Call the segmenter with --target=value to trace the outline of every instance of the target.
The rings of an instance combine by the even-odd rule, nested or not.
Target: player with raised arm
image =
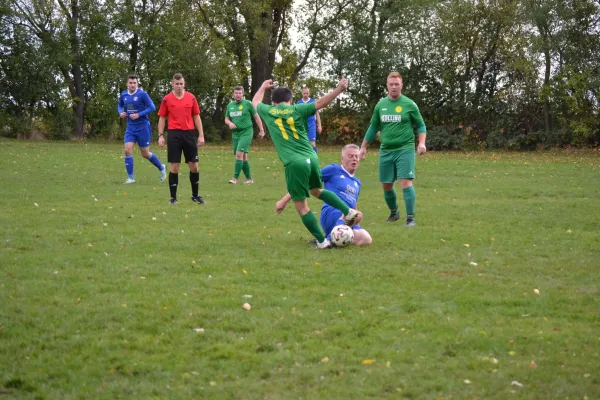
[[[393,222],[400,218],[394,185],[397,179],[403,191],[403,196],[407,215],[404,226],[416,226],[415,215],[416,194],[412,182],[415,177],[415,148],[414,131],[415,127],[418,134],[418,141],[417,154],[425,154],[426,127],[417,105],[409,98],[401,94],[403,84],[402,77],[398,72],[393,72],[388,75],[387,81],[388,97],[381,99],[375,107],[368,130],[364,138],[360,151],[360,156],[363,160],[366,155],[368,144],[374,140],[378,131],[380,132],[379,179],[384,192],[384,198],[390,210],[390,215],[386,221]]]
[[[139,84],[137,75],[129,75],[127,78],[127,89],[120,94],[118,105],[118,111],[121,119],[127,119],[127,124],[124,141],[125,166],[128,177],[124,184],[130,184],[135,182],[134,173],[134,161],[132,153],[135,143],[137,143],[142,156],[147,159],[159,170],[161,182],[164,181],[166,174],[166,169],[157,156],[149,151],[149,148],[152,137],[152,129],[148,115],[156,110],[154,103],[146,92],[138,87]]]
[[[237,184],[241,170],[246,177],[245,184],[250,184],[254,182],[251,175],[248,155],[253,136],[253,132],[252,117],[254,119],[259,128],[259,138],[263,138],[265,134],[262,123],[251,102],[243,98],[244,90],[240,85],[233,89],[232,95],[233,99],[227,106],[226,110],[225,123],[232,131],[233,151],[235,157],[234,176],[228,183]]]
[[[343,147],[341,154],[341,165],[334,164],[324,167],[321,171],[325,189],[333,192],[339,197],[351,208],[355,209],[361,187],[361,181],[354,175],[360,163],[359,152],[359,147],[354,144],[349,144]],[[327,238],[331,241],[330,234],[335,226],[344,224],[342,212],[324,202],[321,210],[320,223],[324,231]],[[354,234],[354,239],[352,244],[359,246],[372,244],[372,239],[369,233],[358,225],[353,226]],[[276,203],[276,213],[280,214],[284,209],[291,198],[289,193]]]
[[[285,87],[279,87],[274,89],[271,96],[272,106],[262,103],[265,91],[274,87],[272,80],[266,80],[255,94],[252,103],[260,116],[266,124],[280,159],[284,165],[287,188],[295,207],[305,226],[317,241],[317,248],[322,249],[331,247],[331,243],[325,238],[316,218],[309,208],[307,200],[310,194],[318,198],[342,212],[347,225],[352,226],[360,222],[362,218],[362,213],[349,207],[333,192],[322,189],[322,181],[318,158],[308,139],[306,129],[306,122],[308,117],[329,104],[346,89],[348,84],[346,79],[342,78],[337,88],[319,99],[314,103],[292,105],[292,91]]]

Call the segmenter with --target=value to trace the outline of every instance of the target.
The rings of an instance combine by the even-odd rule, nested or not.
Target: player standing
[[[232,184],[237,184],[238,178],[242,169],[246,177],[245,184],[250,184],[254,182],[251,176],[248,155],[253,135],[252,117],[254,119],[259,128],[259,137],[263,138],[265,134],[262,123],[251,102],[243,98],[244,90],[239,86],[234,88],[232,94],[233,100],[227,106],[226,111],[225,124],[232,130],[233,152],[236,158],[233,178],[228,182]]]
[[[346,79],[342,78],[337,88],[319,99],[314,103],[292,105],[293,94],[289,88],[279,87],[272,91],[272,106],[261,103],[266,90],[275,87],[271,79],[264,82],[254,96],[252,103],[260,116],[266,124],[280,159],[284,165],[287,188],[304,225],[317,240],[317,248],[322,249],[331,247],[330,243],[323,234],[316,218],[309,208],[307,198],[311,194],[344,213],[346,224],[352,226],[360,222],[362,218],[362,213],[349,207],[333,192],[322,189],[322,181],[318,158],[311,146],[306,133],[306,121],[308,117],[329,104],[346,89],[348,84]]]
[[[416,195],[412,182],[415,177],[415,154],[414,127],[418,134],[418,141],[417,154],[425,154],[426,127],[417,105],[409,98],[401,94],[403,84],[402,77],[398,72],[393,72],[388,75],[387,81],[388,97],[381,99],[375,106],[369,128],[362,143],[360,154],[361,159],[365,158],[368,144],[375,139],[377,132],[380,131],[379,179],[383,189],[385,200],[390,210],[390,215],[386,221],[393,222],[400,218],[394,184],[398,179],[403,192],[407,217],[404,226],[416,226],[414,215],[415,213]]]
[[[354,144],[349,144],[343,147],[341,155],[341,165],[334,164],[324,167],[321,171],[325,189],[333,192],[339,197],[351,208],[355,209],[361,187],[361,181],[354,175],[357,169],[360,161],[359,154],[359,147]],[[325,203],[324,203],[321,210],[320,223],[328,240],[333,227],[344,224],[342,212],[338,210]],[[354,234],[354,239],[352,244],[359,246],[364,245],[368,245],[372,243],[372,239],[369,233],[358,225],[353,226]],[[289,193],[276,203],[276,213],[280,214],[291,199]]]
[[[192,189],[192,201],[198,204],[205,204],[204,200],[198,193],[199,180],[198,157],[198,147],[204,146],[204,139],[203,128],[200,116],[200,110],[195,96],[185,90],[185,80],[181,73],[176,73],[171,82],[172,92],[165,96],[162,100],[158,114],[160,118],[158,123],[159,143],[161,147],[165,145],[164,135],[165,119],[168,119],[168,136],[167,140],[168,150],[168,161],[170,165],[169,182],[171,199],[169,203],[173,205],[178,203],[177,199],[178,179],[182,151],[190,170],[189,177]],[[200,134],[196,137],[194,125]]]
[[[149,151],[149,147],[152,136],[152,131],[150,121],[148,115],[156,110],[155,106],[148,94],[145,91],[138,88],[138,77],[130,74],[127,78],[127,89],[120,94],[118,105],[118,111],[121,119],[127,119],[127,125],[124,140],[125,166],[128,177],[124,184],[135,183],[134,172],[134,161],[132,153],[135,143],[137,143],[142,156],[150,161],[159,170],[161,183],[164,180],[166,173],[165,165],[161,163],[158,157]]]
[[[317,132],[320,134],[322,131],[321,121],[320,117],[320,113],[317,113],[308,117],[307,122],[307,130],[308,138],[315,152],[318,152],[316,145]],[[310,98],[310,89],[306,86],[302,88],[302,98],[297,102],[300,104],[314,103],[316,101],[312,98]]]

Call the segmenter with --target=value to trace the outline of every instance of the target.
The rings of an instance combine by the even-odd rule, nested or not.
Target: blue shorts
[[[333,228],[337,225],[343,225],[344,223],[343,219],[339,219],[343,217],[342,212],[332,207],[324,207],[321,212],[320,219],[320,224],[324,231],[327,238],[330,239],[330,234]],[[353,226],[353,230],[362,230],[363,228],[358,225]]]
[[[131,143],[129,142],[137,143],[140,148],[145,148],[149,147],[152,137],[152,129],[149,121],[148,123],[134,125],[130,124],[127,126],[124,139],[124,143]]]
[[[307,129],[308,137],[309,141],[313,142],[316,141],[317,134],[316,133],[316,125],[308,125]]]

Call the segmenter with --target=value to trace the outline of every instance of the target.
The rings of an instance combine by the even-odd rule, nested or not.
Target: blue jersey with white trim
[[[337,164],[332,164],[325,167],[321,170],[322,178],[324,184],[324,188],[333,192],[351,208],[356,208],[356,205],[361,187],[361,181],[355,176],[350,174],[341,166]],[[322,212],[326,211],[329,208],[334,208],[323,202]]]
[[[156,108],[153,102],[145,90],[138,89],[132,94],[126,90],[122,92],[119,98],[118,109],[119,113],[126,112],[128,116],[127,120],[129,125],[141,125],[149,122],[149,118],[148,115],[156,110]],[[133,121],[129,116],[136,113],[139,113],[139,118]]]
[[[309,129],[313,128],[313,130],[316,126],[316,119],[315,115],[312,115],[307,118],[307,126]],[[296,103],[298,104],[302,104],[315,103],[315,100],[312,98],[305,102],[302,98]]]

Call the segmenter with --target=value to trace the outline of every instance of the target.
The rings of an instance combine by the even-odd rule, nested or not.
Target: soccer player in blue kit
[[[351,208],[355,209],[361,187],[361,181],[355,176],[355,172],[360,162],[359,155],[360,148],[354,144],[349,144],[343,147],[341,155],[341,165],[336,164],[332,164],[322,168],[321,173],[325,189],[332,191]],[[323,202],[320,219],[320,223],[327,238],[330,239],[330,233],[335,225],[344,225],[343,215],[340,211]],[[368,245],[372,243],[372,239],[369,233],[358,225],[353,226],[354,234],[354,239],[352,244],[359,246],[364,245]],[[289,193],[276,203],[276,213],[280,214],[284,209],[291,198]]]
[[[138,88],[138,77],[130,74],[127,78],[127,89],[120,94],[118,106],[118,111],[122,119],[127,119],[127,125],[124,140],[125,166],[128,177],[124,184],[135,183],[134,172],[134,162],[132,154],[134,145],[136,142],[143,157],[147,159],[159,170],[161,182],[164,181],[166,174],[166,169],[157,156],[149,151],[149,147],[152,137],[152,131],[150,121],[148,115],[156,110],[155,106],[148,94],[144,91]]]
[[[308,117],[307,122],[307,128],[308,138],[313,148],[316,153],[318,152],[316,145],[317,131],[320,135],[322,131],[321,119],[318,111],[315,115]],[[302,98],[296,103],[299,104],[315,103],[314,99],[310,97],[310,89],[306,86],[302,88]]]

